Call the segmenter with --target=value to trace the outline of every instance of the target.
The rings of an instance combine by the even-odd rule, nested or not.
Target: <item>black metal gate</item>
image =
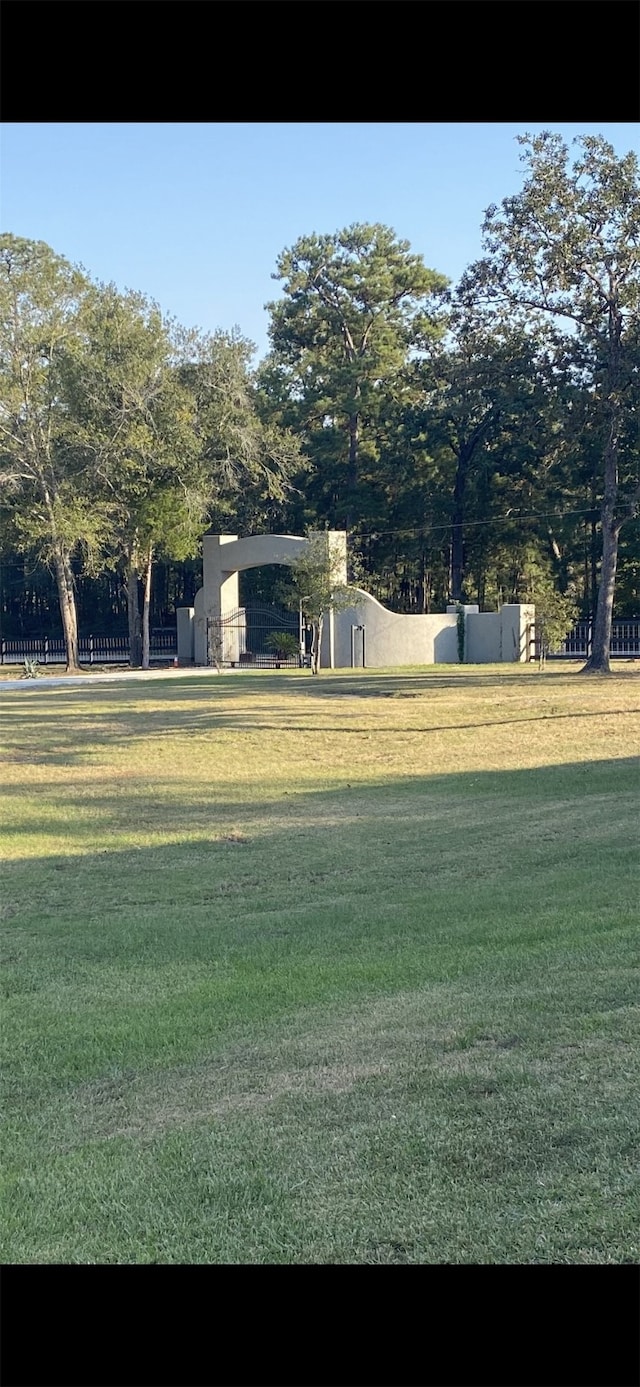
[[[282,608],[253,605],[239,608],[219,620],[210,618],[207,623],[207,664],[222,667],[237,667],[272,668],[298,667],[307,663],[306,645],[306,626],[301,615]]]

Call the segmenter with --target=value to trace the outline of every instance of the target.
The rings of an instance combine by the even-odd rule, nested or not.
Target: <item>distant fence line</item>
[[[66,663],[65,643],[62,637],[35,638],[0,640],[0,664],[21,664],[26,659],[35,659],[43,665]],[[79,659],[82,664],[125,664],[129,662],[129,641],[127,636],[88,636],[79,639]],[[177,635],[175,627],[153,633],[150,643],[150,661],[167,661],[177,655]]]
[[[640,657],[640,618],[613,622],[610,646],[610,657]],[[588,658],[591,653],[593,628],[591,620],[583,620],[576,624],[556,654],[554,658]]]
[[[64,640],[60,637],[0,639],[0,665],[21,664],[26,658],[35,659],[43,665],[65,663],[66,657]],[[90,636],[79,639],[79,657],[82,664],[126,664],[129,660],[129,642],[127,636]],[[640,619],[613,622],[610,649],[611,658],[640,658]],[[592,622],[580,620],[552,658],[585,659],[591,654]],[[177,633],[174,627],[153,633],[150,644],[150,661],[159,662],[170,660],[177,655]],[[534,657],[533,639],[530,648],[530,658]]]

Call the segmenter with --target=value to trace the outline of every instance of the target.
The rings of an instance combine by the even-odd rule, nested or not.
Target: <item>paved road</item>
[[[198,667],[194,668],[151,670],[146,671],[138,670],[90,674],[75,676],[39,676],[35,679],[0,679],[0,692],[17,689],[24,691],[56,687],[79,686],[88,687],[98,682],[134,682],[161,679],[170,679],[190,677],[217,677],[218,672],[214,668]],[[225,673],[244,673],[245,671],[225,670]]]

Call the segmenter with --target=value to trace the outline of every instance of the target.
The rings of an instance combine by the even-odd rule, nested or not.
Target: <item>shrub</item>
[[[268,637],[265,643],[267,648],[273,651],[276,657],[283,660],[292,658],[298,655],[299,651],[299,641],[293,633],[287,632],[273,632]]]

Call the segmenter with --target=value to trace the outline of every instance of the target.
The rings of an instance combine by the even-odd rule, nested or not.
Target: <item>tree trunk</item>
[[[149,670],[150,658],[150,606],[153,558],[153,547],[150,543],[145,565],[142,623],[142,669]]]
[[[344,519],[344,525],[347,530],[351,528],[353,521],[353,509],[358,478],[359,446],[359,431],[360,417],[357,412],[349,416],[348,424],[349,432],[349,446],[347,476],[347,509]]]
[[[583,568],[582,584],[583,592],[583,603],[586,611],[591,612],[593,608],[591,599],[590,580],[589,553],[589,524],[585,518],[584,525]]]
[[[458,452],[452,510],[450,588],[450,602],[458,602],[462,600],[462,592],[465,574],[464,569],[464,533],[463,529],[465,497],[468,468],[472,452],[468,447],[464,447]]]
[[[66,673],[79,673],[78,625],[75,584],[69,552],[59,537],[54,502],[47,482],[41,476],[42,496],[49,520],[55,573],[66,653]]]
[[[66,673],[79,673],[79,657],[77,611],[73,574],[69,557],[61,543],[56,541],[54,553],[54,563],[66,653]]]
[[[581,672],[610,674],[610,647],[619,535],[622,522],[616,515],[618,496],[618,452],[620,429],[619,368],[621,317],[610,308],[609,365],[609,397],[610,413],[608,433],[604,451],[604,489],[601,513],[602,531],[602,562],[592,640],[591,654]]]
[[[610,673],[610,647],[620,524],[615,522],[612,514],[603,504],[602,517],[602,566],[592,638],[591,654],[581,673]]]
[[[312,620],[312,637],[310,657],[311,673],[316,676],[319,673],[321,660],[321,644],[323,625],[323,618],[322,616],[317,620]]]
[[[349,441],[348,470],[347,479],[350,490],[353,490],[357,484],[358,474],[359,425],[359,414],[355,413],[349,416]]]
[[[596,609],[598,586],[597,575],[598,553],[598,545],[597,522],[595,516],[597,505],[597,495],[595,476],[592,483],[591,501],[593,512],[590,522],[590,586],[588,610],[592,619]]]
[[[127,562],[127,597],[130,658],[130,665],[134,668],[140,667],[142,659],[142,644],[141,621],[139,606],[138,575],[133,563],[133,557],[130,553]]]

